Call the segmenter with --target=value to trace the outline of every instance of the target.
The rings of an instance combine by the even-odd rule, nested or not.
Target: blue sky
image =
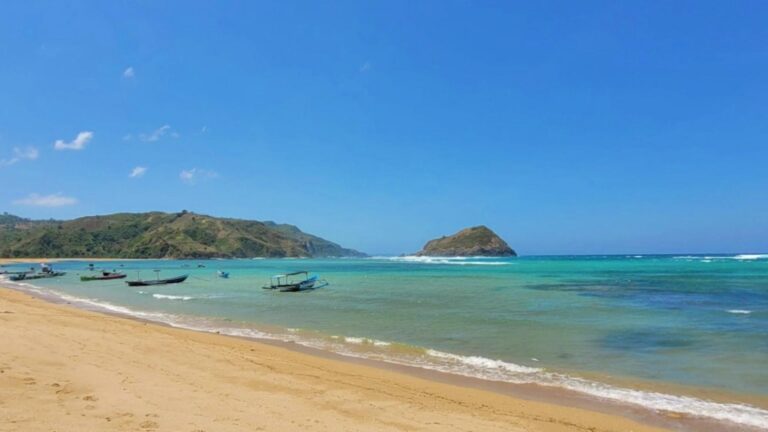
[[[430,238],[482,223],[492,227],[522,254],[768,251],[768,18],[768,3],[762,2],[419,2],[15,2],[5,3],[0,18],[0,210],[35,218],[65,218],[122,211],[188,210],[222,216],[287,222],[350,247],[377,254],[415,251]]]

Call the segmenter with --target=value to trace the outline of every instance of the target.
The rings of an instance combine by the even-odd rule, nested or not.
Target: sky
[[[373,2],[138,1],[104,2],[8,1],[0,15],[0,210],[31,218],[66,218],[120,212],[189,210],[210,215],[292,223],[309,232],[374,255],[416,252],[428,239],[485,223],[521,254],[768,252],[768,24],[768,1],[455,2],[426,0]]]

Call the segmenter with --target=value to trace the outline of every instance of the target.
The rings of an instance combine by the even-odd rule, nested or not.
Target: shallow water
[[[33,281],[34,286],[84,304],[187,327],[245,336],[288,340],[340,353],[492,380],[563,387],[596,396],[658,409],[712,417],[758,427],[768,426],[768,411],[735,403],[715,403],[693,398],[618,387],[595,380],[595,376],[626,378],[717,389],[739,394],[768,396],[768,255],[725,255],[721,256],[607,256],[492,258],[420,258],[412,257],[356,259],[175,261],[169,260],[94,263],[99,268],[124,270],[133,280],[139,271],[143,278],[155,278],[153,269],[161,269],[162,278],[189,273],[187,282],[177,285],[131,288],[122,281],[80,282],[79,275],[88,273],[86,262],[67,262],[54,266],[69,273],[62,278]],[[311,292],[279,293],[261,289],[271,275],[305,268],[327,280],[331,285]],[[230,271],[230,279],[216,278],[216,270]]]

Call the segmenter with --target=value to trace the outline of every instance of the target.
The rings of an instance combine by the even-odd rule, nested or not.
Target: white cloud
[[[14,156],[8,159],[0,159],[0,166],[9,166],[14,164],[23,160],[33,160],[37,159],[39,155],[39,151],[34,147],[29,147],[23,148],[15,147],[13,150]]]
[[[129,175],[130,178],[138,178],[143,177],[146,172],[148,168],[140,166],[138,166],[134,168],[133,169]]]
[[[174,138],[178,138],[179,134],[171,129],[171,126],[166,124],[148,134],[140,134],[139,137],[142,141],[149,142],[154,142],[160,140],[164,136],[168,134]]]
[[[68,143],[62,140],[56,140],[53,147],[57,150],[80,150],[84,149],[87,143],[90,142],[94,135],[94,133],[90,131],[84,131],[80,132],[74,140]]]
[[[122,140],[125,141],[130,141],[132,139],[132,135],[131,134],[127,134],[123,136]]]
[[[133,78],[135,76],[135,72],[133,67],[131,66],[124,70],[123,75],[124,78],[129,79]]]
[[[360,66],[359,71],[362,72],[366,72],[370,70],[372,66],[372,64],[368,61],[367,61],[362,65]]]
[[[33,193],[24,198],[14,201],[13,204],[20,205],[44,207],[58,207],[72,205],[76,204],[78,201],[76,198],[65,196],[59,193],[48,195],[41,195]]]
[[[193,168],[188,170],[182,170],[179,176],[182,182],[187,183],[185,184],[193,185],[202,180],[211,179],[218,177],[218,173],[213,171],[196,168]]]

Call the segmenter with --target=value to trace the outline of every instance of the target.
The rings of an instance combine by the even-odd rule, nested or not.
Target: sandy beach
[[[121,431],[151,430],[166,431],[274,431],[297,430],[328,431],[448,430],[463,431],[641,431],[661,430],[616,416],[510,397],[485,391],[438,383],[381,369],[322,358],[248,340],[171,328],[46,302],[23,293],[0,288],[0,340],[4,341],[0,356],[0,431],[73,431],[96,430]]]

